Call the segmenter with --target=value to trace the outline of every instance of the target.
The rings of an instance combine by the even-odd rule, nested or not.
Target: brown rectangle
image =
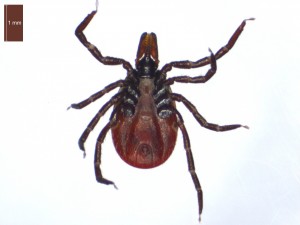
[[[4,41],[23,41],[23,5],[4,5]]]

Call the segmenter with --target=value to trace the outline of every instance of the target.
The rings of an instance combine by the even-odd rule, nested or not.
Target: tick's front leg
[[[202,67],[211,63],[210,57],[205,57],[203,58],[198,60],[194,62],[188,60],[182,61],[174,61],[167,64],[161,69],[162,73],[166,73],[173,69],[174,68],[186,69],[197,68]],[[244,19],[243,21],[236,30],[230,38],[227,44],[218,50],[216,54],[215,55],[215,59],[217,60],[222,57],[228,52],[230,51],[235,44],[241,34],[243,30],[246,25],[246,22],[250,20],[254,20],[254,18]]]
[[[84,30],[88,25],[91,21],[94,16],[97,12],[97,8],[96,6],[96,10],[87,15],[85,19],[79,24],[75,31],[75,34],[80,41],[91,53],[96,59],[105,65],[120,65],[122,64],[124,69],[126,69],[128,73],[129,72],[133,70],[133,69],[130,63],[124,60],[125,59],[111,57],[107,56],[107,57],[102,56],[101,52],[97,49],[97,47],[90,43],[85,36],[83,32]]]
[[[97,10],[96,10],[94,11],[93,11],[89,14],[87,16],[78,26],[75,31],[75,34],[80,41],[86,48],[90,48],[91,44],[91,43],[88,42],[83,32],[84,30],[88,25],[94,16],[97,12]]]

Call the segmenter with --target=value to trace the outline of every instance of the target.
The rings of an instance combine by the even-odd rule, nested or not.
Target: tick
[[[88,125],[79,139],[79,148],[85,152],[84,144],[89,135],[104,114],[112,107],[113,109],[110,118],[108,122],[101,131],[97,139],[94,160],[94,166],[96,179],[99,183],[116,186],[113,182],[103,177],[100,166],[101,162],[101,146],[109,130],[111,130],[114,145],[117,152],[122,159],[131,166],[144,169],[153,168],[163,164],[170,156],[176,143],[178,128],[182,132],[184,148],[186,152],[188,168],[190,174],[197,192],[199,212],[199,219],[201,215],[203,206],[203,195],[199,180],[196,173],[194,163],[189,137],[182,117],[180,113],[176,108],[175,102],[182,102],[192,114],[198,123],[205,128],[215,131],[227,131],[242,127],[247,128],[249,127],[239,124],[227,125],[219,125],[205,121],[205,119],[191,102],[181,94],[172,92],[170,86],[176,82],[183,83],[204,83],[211,79],[216,72],[217,68],[216,60],[222,57],[232,48],[245,27],[247,20],[255,20],[251,18],[243,21],[231,37],[227,44],[218,50],[215,54],[209,49],[210,55],[195,61],[174,61],[166,64],[160,69],[158,69],[159,63],[157,40],[155,33],[143,33],[140,39],[135,62],[135,68],[126,60],[119,58],[103,56],[99,49],[88,41],[83,32],[97,12],[98,5],[78,26],[75,32],[76,36],[80,41],[98,61],[105,65],[122,65],[127,72],[125,79],[111,83],[100,91],[92,95],[88,98],[76,104],[73,104],[68,108],[81,109],[100,98],[105,94],[119,87],[118,92],[108,101],[101,108]],[[189,69],[202,67],[206,65],[211,65],[205,75],[192,77],[188,76],[178,76],[167,78],[167,74],[172,68]]]

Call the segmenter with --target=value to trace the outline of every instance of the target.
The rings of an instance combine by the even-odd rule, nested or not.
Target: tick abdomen
[[[121,158],[130,165],[139,168],[152,168],[160,165],[168,159],[174,148],[177,135],[177,126],[175,125],[169,126],[170,123],[176,123],[172,115],[169,119],[162,119],[157,116],[157,109],[153,98],[154,82],[152,78],[144,78],[140,80],[139,87],[139,91],[140,95],[137,103],[135,107],[135,112],[133,116],[125,116],[123,112],[119,111],[117,116],[118,120],[116,125],[112,129],[113,140],[117,151]]]

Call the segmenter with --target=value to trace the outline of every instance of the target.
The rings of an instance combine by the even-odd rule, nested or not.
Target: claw
[[[99,6],[98,0],[96,0],[96,11],[98,11],[98,4]]]

